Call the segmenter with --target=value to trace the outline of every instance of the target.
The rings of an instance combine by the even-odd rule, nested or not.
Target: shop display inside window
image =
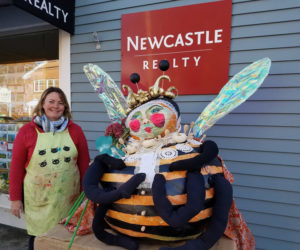
[[[49,60],[47,61],[28,62],[11,64],[0,64],[0,192],[7,192],[9,182],[8,178],[12,152],[13,142],[20,127],[26,122],[31,121],[32,112],[44,90],[52,86],[59,87],[59,65],[58,60]]]

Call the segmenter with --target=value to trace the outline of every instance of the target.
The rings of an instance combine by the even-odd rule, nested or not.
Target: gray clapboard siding
[[[266,250],[271,249],[267,247],[270,246],[274,245],[274,249],[273,247],[272,250],[278,250],[287,249],[286,247],[287,243],[289,247],[288,249],[291,250],[299,250],[299,244],[295,243],[288,242],[284,241],[280,241],[276,239],[274,239],[262,238],[256,235],[255,236],[256,244],[259,246],[266,246],[265,248],[257,247],[256,250]]]
[[[95,4],[87,6],[77,8],[76,16],[77,14],[80,18],[80,16],[85,15],[89,15],[94,13],[105,12],[109,11],[112,12],[116,10],[120,10],[132,9],[131,13],[132,12],[158,9],[174,7],[194,4],[197,3],[212,2],[215,0],[200,0],[196,1],[192,0],[179,1],[165,0],[151,0],[143,1],[121,0],[117,0],[115,1],[110,1],[105,3]]]
[[[71,53],[74,55],[75,54],[79,54],[81,53],[93,51],[95,47],[95,43],[93,41],[92,43],[78,44],[73,45]],[[101,52],[107,52],[107,51],[111,52],[120,48],[120,40],[111,40],[109,41],[102,41],[101,44],[101,48],[102,46]],[[120,54],[118,58],[120,61]],[[103,60],[102,57],[101,55],[101,60]]]
[[[95,0],[78,0],[75,2],[75,6],[77,7],[89,5],[95,4]],[[96,3],[109,2],[112,0],[97,0]]]
[[[121,39],[121,36],[119,28],[114,30],[104,31],[101,32],[101,36],[100,41],[108,41],[112,40]],[[76,36],[72,38],[71,43],[72,44],[79,44],[83,43],[94,42],[94,38],[89,34],[85,33],[85,34],[76,35]],[[95,30],[98,31],[98,30],[99,29]]]
[[[228,115],[224,118],[219,121],[218,124],[231,125],[231,124],[246,125],[272,126],[289,126],[298,127],[298,124],[300,124],[300,114],[245,114],[233,113]]]
[[[270,76],[280,74],[299,74],[300,72],[300,67],[299,69],[300,63],[300,61],[288,61],[276,62],[276,61],[272,63],[272,68],[270,71]],[[231,65],[230,70],[230,76],[232,76],[248,65],[250,64],[248,64],[240,63],[242,64],[237,64]],[[264,85],[262,85],[262,88],[264,88]],[[260,91],[261,87],[260,89],[257,91]]]
[[[81,126],[84,130],[90,131],[94,131],[96,132],[100,130],[101,131],[105,131],[106,127],[110,124],[108,122],[106,123],[94,123],[87,121],[81,121],[79,122]]]
[[[300,187],[300,183],[296,179],[292,179],[276,177],[266,177],[264,176],[252,175],[236,174],[235,176],[237,180],[236,185],[251,187],[261,188],[275,190],[280,190],[287,191],[296,192],[298,191]]]
[[[275,164],[283,164],[281,165],[287,164],[295,166],[299,166],[300,158],[300,157],[299,153],[285,153],[271,152],[263,151],[265,152],[258,151],[240,150],[234,149],[234,150],[225,148],[227,149],[221,149],[223,159],[226,161],[227,159],[231,159],[237,161],[242,161],[258,163]],[[300,190],[300,186],[299,187],[298,185],[298,190]]]
[[[261,248],[263,247],[257,247],[256,250],[263,250],[270,249],[268,246],[274,246],[272,249],[273,250],[279,250],[286,249],[287,243],[289,247],[288,250],[299,250],[299,245],[298,243],[294,243],[283,241],[282,241],[275,239],[263,238],[259,236],[255,235],[256,243],[259,246],[265,246],[267,247]]]
[[[233,15],[232,20],[232,26],[235,27],[243,26],[247,28],[247,25],[253,24],[252,25],[256,24],[260,25],[269,23],[278,22],[283,22],[290,21],[299,20],[299,16],[300,12],[299,8],[282,8],[282,9],[265,12],[266,11],[239,15]]]
[[[295,47],[300,45],[300,40],[299,42],[300,35],[298,34],[285,34],[283,35],[276,35],[268,37],[259,37],[243,38],[233,39],[231,43],[231,51],[246,50],[259,49],[278,48]]]
[[[85,103],[76,102],[76,103],[72,105],[72,111],[79,111],[78,114],[78,118],[80,117],[81,113],[88,111],[95,112],[100,112],[104,114],[106,114],[106,111],[104,105],[100,105],[99,103],[89,103],[83,102]]]
[[[231,51],[230,56],[230,63],[233,64],[242,62],[246,60],[249,60],[249,62],[255,61],[258,58],[268,57],[272,58],[272,62],[291,61],[300,60],[299,47],[294,47],[290,48],[279,48],[267,49],[251,51],[252,52],[246,51]],[[299,26],[300,28],[300,24],[299,22]],[[266,85],[266,83],[263,84]]]
[[[82,73],[75,73],[73,74],[72,72],[71,76],[71,80],[72,84],[74,82],[79,82],[86,85],[89,84],[86,80],[87,79],[85,75]],[[113,72],[108,70],[104,70],[114,79],[118,79],[116,80],[120,81],[120,71],[117,71]],[[101,66],[101,64],[97,64],[100,66]]]
[[[240,150],[253,150],[269,152],[279,152],[296,153],[300,153],[300,142],[297,140],[272,139],[250,138],[237,138],[229,137],[223,136],[225,137],[220,137],[216,138],[214,137],[210,137],[208,138],[214,140],[218,139],[218,144],[220,148],[229,148],[235,150],[235,149]]]
[[[232,13],[233,15],[237,15],[251,13],[262,12],[278,10],[300,7],[300,2],[296,0],[287,1],[277,0],[264,0],[260,1],[248,1],[246,2],[233,4],[232,9]]]
[[[286,204],[291,204],[300,205],[300,197],[299,193],[295,192],[289,191],[288,192],[280,190],[276,190],[274,193],[274,189],[269,189],[253,187],[248,187],[236,185],[234,191],[235,197],[242,197],[240,196],[250,199],[255,199]],[[300,218],[297,218],[293,223],[293,228],[290,229],[296,229],[300,230]],[[270,214],[268,214],[250,213],[255,215],[255,217],[260,218],[264,216],[270,217],[276,217]],[[287,220],[291,221],[291,218],[278,218],[279,221],[275,221],[273,223],[277,225],[278,226],[280,226],[279,222],[283,220]],[[286,225],[282,225],[282,227],[286,227]],[[245,216],[247,216],[246,213]]]
[[[283,216],[284,219],[286,217],[299,218],[299,205],[289,204],[284,204],[277,202],[271,202],[263,200],[256,199],[252,199],[239,197],[235,197],[235,199],[238,205],[238,208],[242,211],[250,211],[265,214],[263,213],[269,214]],[[273,245],[270,245],[267,249],[272,249]],[[261,223],[265,223],[262,220]],[[246,219],[246,214],[244,216]]]
[[[299,21],[290,21],[288,22],[273,23],[267,24],[259,24],[257,25],[233,27],[231,31],[232,35],[231,34],[232,39],[243,37],[262,36],[278,34],[286,34],[299,33],[300,29],[299,25],[300,23]]]
[[[111,62],[109,54],[109,52],[105,53],[103,53],[103,56],[101,53],[101,58],[105,61],[100,63],[101,67],[105,69],[106,68],[107,68],[113,71],[118,70],[120,69],[121,65],[121,64],[120,60],[118,60]],[[75,63],[79,62],[88,63],[92,60],[93,62],[99,60],[96,58],[98,58],[100,53],[99,52],[97,53],[84,53],[84,55],[80,55],[78,54],[72,55],[71,60]]]
[[[300,243],[299,240],[300,240],[298,232],[293,230],[288,230],[280,228],[270,227],[261,225],[253,224],[254,231],[254,235],[255,234],[261,235],[268,238],[277,239],[279,239],[285,241],[292,241],[299,244]]]
[[[286,74],[282,75],[269,75],[265,80],[263,84],[263,86],[278,87],[299,87],[300,85],[300,80],[299,82],[300,76],[300,74]],[[297,53],[299,52],[294,52]]]
[[[298,166],[292,166],[285,164],[281,165],[277,164],[271,164],[253,163],[241,161],[226,160],[226,164],[236,175],[236,173],[248,175],[258,175],[274,177],[285,178],[294,179],[298,179],[300,172],[300,170]]]
[[[261,1],[233,0],[229,78],[255,60],[265,57],[270,57],[272,61],[271,72],[259,90],[247,101],[221,120],[206,132],[208,138],[217,142],[220,148],[220,153],[226,164],[235,177],[234,194],[236,201],[256,239],[256,249],[289,250],[299,249],[300,229],[300,99],[300,0],[265,0]],[[98,154],[95,144],[95,138],[104,134],[106,126],[110,123],[104,106],[94,92],[83,73],[82,68],[86,63],[96,63],[111,75],[116,83],[120,84],[121,54],[121,15],[125,14],[193,4],[209,1],[181,0],[154,0],[144,1],[122,0],[111,1],[105,0],[76,0],[75,34],[71,40],[71,75],[72,109],[74,120],[82,126],[88,141],[91,158]],[[200,113],[216,95],[192,95],[190,96],[180,96],[176,99],[181,109],[183,123],[188,123],[196,119]],[[96,52],[94,39],[92,35],[94,31],[98,32],[102,50]],[[172,79],[172,83],[176,84],[176,79]]]
[[[273,226],[265,226],[253,223],[254,233],[255,234],[262,235],[269,238],[278,239],[286,241],[293,241],[299,244],[299,240],[298,233],[296,230],[290,230],[283,228],[277,228]],[[264,232],[264,230],[269,230],[266,232]]]
[[[229,126],[221,125],[217,124],[207,132],[208,136],[215,136],[217,137],[225,135],[229,137],[251,138],[274,139],[281,139],[300,140],[299,127],[284,127],[262,126],[248,126],[250,125],[241,126],[233,124]],[[298,165],[299,167],[299,162]]]
[[[242,105],[240,106],[231,113],[233,113],[237,112],[238,113],[264,113],[279,114],[286,113],[299,114],[299,109],[300,101],[286,101],[288,100],[280,101],[273,101],[275,100],[267,101],[263,100],[259,101],[258,100],[252,101],[249,100]]]

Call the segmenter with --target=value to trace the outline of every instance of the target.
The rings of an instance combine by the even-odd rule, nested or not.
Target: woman
[[[49,87],[42,95],[34,111],[35,116],[30,123],[23,126],[19,131],[14,142],[10,172],[10,184],[9,189],[11,204],[11,210],[12,214],[20,218],[20,214],[23,210],[23,200],[24,203],[27,231],[30,236],[29,245],[29,249],[33,249],[34,237],[46,232],[57,224],[60,220],[66,216],[69,210],[77,198],[81,188],[81,181],[89,163],[89,154],[86,140],[82,130],[79,126],[71,121],[71,115],[70,108],[65,95],[61,89],[54,87]]]

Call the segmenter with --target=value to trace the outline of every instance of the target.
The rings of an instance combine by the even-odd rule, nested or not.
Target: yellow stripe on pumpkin
[[[111,173],[106,173],[102,176],[101,181],[108,182],[119,182],[124,183],[128,181],[133,175],[131,174],[127,174]]]
[[[128,199],[126,199],[124,198],[117,201],[115,203],[119,204],[130,205],[152,206],[154,205],[152,196],[134,195],[130,195],[132,196]],[[173,205],[181,205],[185,204],[187,200],[187,195],[185,194],[183,194],[181,195],[167,196],[167,197]],[[215,189],[211,188],[207,190],[206,191],[206,197],[204,198],[208,199],[212,198],[214,195],[214,190]]]
[[[197,221],[203,220],[212,216],[212,213],[213,209],[212,208],[208,208],[206,209],[201,211],[195,216],[191,219],[189,221],[190,223],[195,222],[199,222]]]
[[[172,180],[182,178],[186,178],[186,175],[187,171],[174,171],[172,172],[161,172],[160,174],[164,175],[165,179],[168,180]],[[201,174],[204,175],[212,174],[223,173],[223,169],[222,167],[218,167],[213,165],[209,165],[204,168],[201,169]]]
[[[129,180],[133,175],[131,174],[110,173],[109,173],[106,173],[102,176],[101,181],[108,182],[119,182],[123,183]],[[165,176],[166,180],[172,180],[180,178],[185,178],[186,176],[186,172],[188,171],[175,171],[171,172],[163,172],[159,173],[162,174]],[[211,174],[223,173],[223,168],[212,165],[209,165],[201,169],[201,173],[204,175]]]
[[[191,153],[189,154],[179,155],[179,156],[173,159],[160,159],[160,165],[170,164],[174,162],[181,161],[179,160],[184,160],[192,158],[200,154],[198,153]]]

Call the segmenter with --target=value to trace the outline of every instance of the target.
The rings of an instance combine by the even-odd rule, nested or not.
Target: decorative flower
[[[125,139],[128,137],[129,133],[129,128],[128,130],[125,126],[125,119],[124,117],[121,124],[118,122],[110,124],[106,129],[105,134],[105,136],[111,136],[113,140],[113,143],[116,144],[118,143],[118,139],[121,138]]]

